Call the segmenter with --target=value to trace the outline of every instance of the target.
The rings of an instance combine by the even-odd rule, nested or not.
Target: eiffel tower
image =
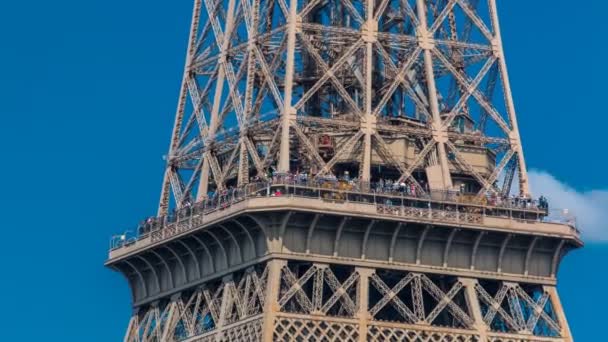
[[[535,199],[531,195],[503,49],[495,0],[195,0],[186,61],[157,213],[139,224],[133,233],[114,236],[106,265],[124,275],[131,287],[133,312],[123,341],[339,341],[492,342],[573,341],[556,288],[559,263],[569,251],[583,246],[573,218],[557,215],[543,198]]]

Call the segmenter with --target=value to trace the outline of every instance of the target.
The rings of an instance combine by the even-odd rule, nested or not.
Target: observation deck
[[[107,265],[132,276],[131,281],[137,306],[189,287],[272,258],[376,267],[387,267],[411,271],[554,285],[559,262],[568,250],[583,246],[573,218],[555,220],[532,201],[516,203],[512,200],[498,203],[475,200],[453,192],[433,192],[423,197],[397,191],[381,192],[340,188],[325,183],[276,179],[269,182],[255,183],[217,195],[214,199],[196,203],[166,217],[151,219],[135,233],[120,235],[112,238]],[[152,273],[152,264],[162,264],[164,271]]]

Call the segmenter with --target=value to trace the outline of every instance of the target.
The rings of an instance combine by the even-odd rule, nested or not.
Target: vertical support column
[[[372,146],[371,137],[371,132],[366,131],[364,134],[364,142],[363,159],[362,157],[363,163],[359,166],[362,168],[360,174],[361,175],[360,179],[363,183],[366,188],[365,189],[369,189],[368,185],[371,179],[371,150]],[[370,118],[366,117],[366,120]]]
[[[504,53],[496,4],[496,0],[489,0],[488,4],[491,17],[494,34],[493,48],[498,58],[504,95],[509,118],[511,125],[511,131],[509,135],[511,147],[517,151],[519,172],[520,195],[528,197],[530,195],[529,190],[527,171],[524,155],[516,117],[516,113],[512,95]]]
[[[278,169],[281,172],[290,172],[290,127],[293,119],[295,119],[296,111],[292,106],[293,77],[294,71],[297,21],[297,10],[298,0],[291,0],[289,8],[289,16],[287,20],[287,53],[285,70],[284,91],[284,106],[281,115],[281,136]]]
[[[442,177],[443,189],[450,189],[452,184],[445,146],[445,142],[447,142],[447,128],[443,127],[442,119],[441,119],[433,66],[433,59],[431,51],[434,47],[434,43],[431,35],[428,31],[427,15],[426,11],[427,1],[423,0],[417,0],[416,4],[418,17],[420,25],[417,29],[417,34],[420,45],[423,51],[426,79],[427,84],[430,108],[433,119],[432,128],[433,126],[433,138],[437,143],[437,148],[438,156]]]
[[[232,299],[231,288],[233,280],[232,275],[226,275],[222,280],[223,291],[222,296],[220,311],[218,322],[216,322],[216,332],[215,341],[219,342],[224,340],[224,327],[226,323],[227,316],[232,305]]]
[[[190,73],[189,66],[195,52],[196,37],[198,32],[198,28],[200,20],[200,13],[202,5],[202,0],[195,0],[192,16],[190,33],[189,38],[183,77],[180,89],[179,97],[171,139],[168,156],[171,156],[174,150],[178,147],[179,135],[182,125],[186,100],[188,93],[187,81]],[[167,165],[164,173],[158,211],[158,216],[166,215],[168,211],[170,190],[169,173],[171,172],[170,165]]]
[[[325,283],[324,278],[325,271],[329,265],[325,264],[318,263],[314,263],[312,266],[317,268],[316,274],[314,275],[313,282],[313,288],[312,299],[313,309],[312,314],[323,315],[321,309],[323,305],[323,288]]]
[[[474,328],[479,335],[479,342],[487,342],[487,334],[488,328],[486,324],[483,319],[481,309],[475,288],[475,285],[477,285],[477,280],[470,278],[459,278],[459,280],[465,287],[465,292],[466,300],[470,309],[470,313],[474,321]]]
[[[374,0],[366,0],[366,21],[362,30],[362,37],[366,44],[365,63],[365,82],[364,105],[364,116],[362,124],[362,128],[364,135],[364,145],[362,163],[360,172],[361,180],[366,184],[370,181],[371,175],[371,161],[372,147],[371,136],[375,130],[376,120],[372,113],[372,99],[373,51],[373,45],[377,38],[377,22],[374,18]]]
[[[177,307],[177,302],[182,294],[180,293],[171,296],[171,301],[168,305],[170,306],[165,325],[162,334],[161,341],[171,341],[173,338],[176,323],[179,318],[180,313]]]
[[[220,308],[220,316],[217,322],[215,322],[216,331],[215,340],[219,342],[224,340],[224,327],[226,324],[226,319],[228,315],[229,311],[232,306],[232,301],[231,286],[233,281],[232,278],[232,274],[225,276],[222,280],[222,285],[224,289],[222,293],[222,302]]]
[[[137,335],[137,333],[139,329],[139,308],[134,308],[133,313],[128,325],[126,334],[125,335],[123,339],[123,342],[138,342]]]
[[[358,293],[358,310],[357,315],[359,330],[359,342],[366,342],[367,338],[368,324],[371,319],[369,312],[369,279],[372,275],[374,273],[374,269],[361,267],[356,267],[355,270],[359,274]]]
[[[239,158],[237,182],[238,186],[242,186],[249,182],[249,162],[247,146],[245,142],[248,139],[246,126],[252,111],[255,75],[256,61],[255,53],[259,14],[259,0],[254,0],[251,8],[245,5],[243,7],[244,11],[252,11],[247,30],[248,34],[247,59],[247,68],[244,111],[244,116],[240,125]]]
[[[266,295],[264,309],[263,333],[262,342],[272,342],[273,340],[274,326],[276,315],[280,310],[278,303],[280,293],[281,279],[281,272],[283,267],[287,265],[286,260],[272,259],[267,263],[268,271],[268,275],[266,287]]]
[[[555,286],[544,286],[543,288],[549,295],[553,309],[558,320],[561,329],[560,334],[564,342],[572,342],[573,338],[566,318],[565,313]]]
[[[147,341],[148,337],[154,338],[154,334],[158,338],[160,338],[159,334],[156,333],[157,330],[153,328],[151,323],[154,321],[157,322],[160,316],[159,311],[159,301],[153,301],[148,309],[148,316],[146,320],[146,324],[143,331],[143,335],[144,341]],[[154,317],[149,317],[150,314]]]
[[[214,140],[217,128],[219,125],[219,113],[221,104],[226,72],[227,55],[226,51],[230,45],[234,23],[234,16],[235,0],[229,0],[226,16],[226,22],[223,37],[222,45],[220,48],[219,67],[213,103],[207,140],[208,142]],[[199,188],[197,192],[197,201],[206,197],[208,190],[210,165],[209,164],[209,159],[212,153],[208,150],[203,157],[203,162],[199,184]],[[210,17],[216,15],[213,13],[209,13]],[[210,18],[209,20],[214,20]]]

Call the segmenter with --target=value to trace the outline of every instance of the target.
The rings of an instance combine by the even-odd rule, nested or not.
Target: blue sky
[[[5,341],[31,341],[47,338],[54,341],[120,341],[130,315],[129,294],[125,279],[103,267],[110,235],[125,229],[147,214],[153,213],[158,199],[163,165],[162,156],[167,149],[183,64],[192,1],[123,0],[53,1],[4,1],[0,6],[0,140],[3,160],[0,175],[4,181],[0,201],[3,273],[0,289],[4,296],[0,317]],[[602,270],[608,255],[608,230],[602,224],[608,210],[608,185],[602,153],[608,116],[604,102],[608,70],[602,66],[608,58],[608,47],[602,43],[608,32],[603,14],[608,5],[599,1],[586,1],[584,6],[576,6],[569,0],[550,1],[499,1],[503,36],[528,167],[534,169],[532,186],[537,192],[552,193],[554,203],[577,206],[585,211],[584,228],[589,230],[587,247],[568,256],[560,270],[560,291],[576,341],[597,341],[605,325],[602,307],[608,306],[602,285],[608,277]]]

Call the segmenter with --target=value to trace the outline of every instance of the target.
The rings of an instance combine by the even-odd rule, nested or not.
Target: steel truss
[[[186,64],[165,172],[159,209],[159,215],[166,214],[170,206],[178,208],[206,197],[209,192],[247,183],[251,177],[266,178],[272,172],[307,172],[318,177],[345,171],[356,172],[364,182],[376,178],[374,166],[382,167],[396,179],[410,183],[422,191],[423,173],[439,175],[439,183],[426,179],[435,188],[450,189],[453,176],[468,177],[479,184],[479,196],[491,192],[503,195],[510,186],[516,171],[521,195],[528,195],[527,176],[501,41],[495,0],[340,0],[195,0]],[[318,140],[322,135],[331,138],[331,151],[320,149]],[[483,155],[489,167],[479,167],[467,153]],[[408,156],[395,151],[400,146],[407,146]]]
[[[275,259],[174,295],[168,300],[154,302],[135,311],[125,338],[125,342],[174,341],[397,341],[403,340],[421,342],[466,341],[568,341],[570,337],[554,287],[407,272],[302,262],[290,262]]]
[[[486,217],[485,211],[451,210],[452,203],[436,206],[409,206],[377,203],[369,185],[383,178],[421,198],[451,194],[456,187],[469,185],[466,201],[483,205],[484,196],[507,196],[516,182],[521,197],[529,197],[526,169],[502,45],[495,0],[195,0],[186,61],[158,209],[164,229],[143,230],[136,241],[125,241],[125,247],[111,251],[107,265],[125,274],[132,286],[135,309],[124,342],[175,341],[337,341],[496,342],[573,341],[555,288],[555,273],[560,259],[570,248],[581,246],[577,231],[566,225],[534,221],[524,216]],[[359,179],[358,197],[372,196],[373,201],[349,202],[349,197],[320,196],[328,178],[346,176]],[[310,197],[311,188],[271,193],[271,179],[292,179],[304,173],[319,195]],[[243,189],[264,183],[266,196],[239,197],[229,188]],[[218,204],[230,194],[232,206],[223,207]]]

